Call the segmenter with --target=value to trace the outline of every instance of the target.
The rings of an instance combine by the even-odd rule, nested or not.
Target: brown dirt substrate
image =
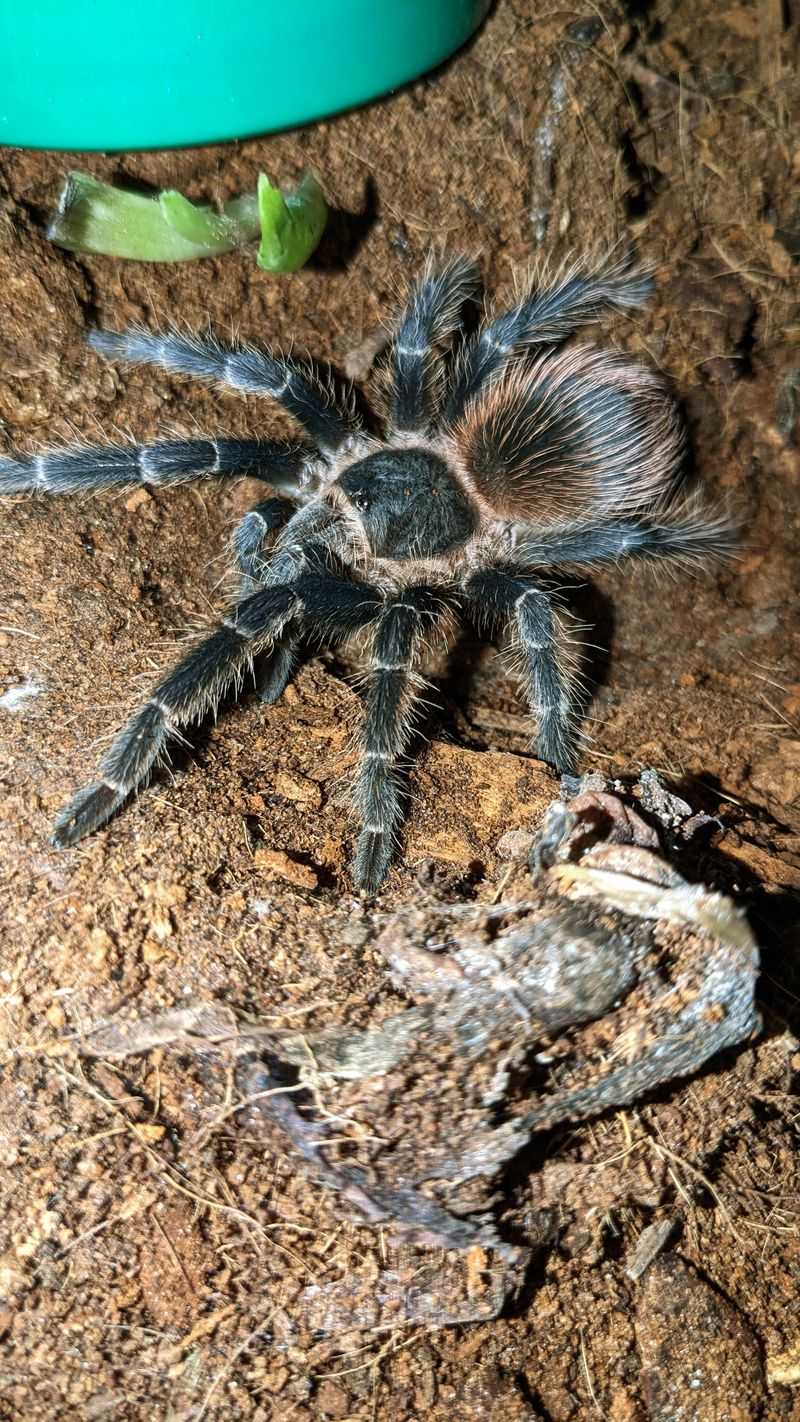
[[[492,654],[468,648],[446,684],[440,730],[419,759],[404,850],[374,908],[354,899],[346,867],[352,836],[345,795],[356,694],[333,658],[309,662],[275,708],[247,699],[199,737],[196,752],[79,850],[58,854],[46,841],[50,821],[180,636],[219,608],[226,536],[253,488],[203,485],[90,499],[9,502],[2,510],[0,693],[22,689],[0,703],[2,877],[0,1157],[0,1417],[97,1419],[450,1419],[768,1422],[800,1418],[800,1246],[793,1083],[800,1061],[790,1030],[800,996],[800,668],[796,606],[800,457],[798,19],[797,5],[665,3],[532,15],[524,0],[501,0],[474,44],[441,71],[384,101],[304,131],[232,146],[139,155],[0,153],[0,449],[127,431],[146,439],[174,426],[244,433],[287,429],[274,411],[173,378],[103,366],[84,344],[86,328],[168,320],[295,345],[339,364],[370,334],[431,243],[479,253],[489,289],[504,287],[541,248],[563,254],[627,232],[658,269],[658,295],[647,312],[608,324],[609,337],[667,371],[687,411],[696,470],[709,489],[734,500],[747,532],[739,562],[693,582],[628,571],[604,573],[573,594],[579,619],[595,624],[593,739],[583,765],[619,775],[653,765],[695,805],[723,821],[714,845],[680,868],[742,897],[764,950],[763,1037],[647,1103],[547,1137],[507,1182],[521,1230],[541,1231],[542,1170],[561,1170],[563,1208],[512,1306],[499,1320],[441,1328],[404,1322],[403,1301],[415,1290],[481,1292],[481,1259],[424,1255],[345,1221],[335,1199],[309,1186],[288,1154],[234,1123],[229,1080],[160,1050],[122,1063],[79,1059],[73,1038],[98,1019],[141,1018],[191,1001],[217,1002],[280,1027],[366,1026],[394,1000],[372,940],[373,918],[417,895],[420,859],[435,862],[440,892],[467,899],[500,867],[495,847],[506,830],[534,827],[554,789],[532,757],[515,690]],[[288,181],[315,167],[340,214],[309,269],[281,281],[259,273],[249,252],[186,266],[137,265],[60,253],[42,235],[65,170],[78,165],[100,176],[221,197],[251,188],[261,168]],[[395,1322],[375,1333],[339,1305],[352,1278],[393,1300]],[[636,1279],[626,1272],[643,1229],[672,1220],[668,1249]]]

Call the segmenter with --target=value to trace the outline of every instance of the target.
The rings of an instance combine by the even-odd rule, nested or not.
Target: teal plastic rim
[[[366,102],[437,66],[465,42],[487,13],[492,0],[224,0],[140,0],[128,5],[115,0],[40,0],[34,4],[0,0],[0,143],[33,148],[107,150],[184,146],[239,138],[293,126]]]

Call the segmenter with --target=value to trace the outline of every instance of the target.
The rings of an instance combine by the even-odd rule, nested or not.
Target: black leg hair
[[[422,683],[413,671],[421,643],[447,610],[441,589],[405,588],[384,609],[375,628],[370,659],[365,716],[361,732],[362,757],[354,788],[354,799],[362,825],[354,863],[354,878],[357,886],[368,893],[376,892],[386,875],[402,813],[402,787],[396,764],[411,738],[414,708]]]
[[[330,521],[330,510],[317,501],[299,510],[287,500],[273,499],[256,505],[238,524],[233,536],[233,546],[238,565],[246,575],[241,590],[241,596],[254,592],[257,586],[274,586],[292,581],[313,566],[319,571],[325,565],[327,550],[324,540],[325,525]],[[254,658],[253,673],[257,695],[267,705],[279,699],[291,678],[298,660],[300,635],[288,628],[271,648]],[[284,525],[279,544],[264,556],[264,546],[270,534]]]
[[[514,357],[533,347],[558,345],[584,324],[595,321],[607,308],[630,309],[643,305],[651,294],[653,283],[648,273],[635,265],[631,255],[627,255],[598,270],[574,265],[553,279],[534,286],[529,295],[517,305],[486,325],[466,348],[457,364],[454,381],[445,411],[447,423],[454,423],[462,416],[468,403],[488,381],[499,376]]]
[[[323,504],[316,502],[295,512],[273,548],[269,562],[261,564],[261,581],[269,586],[293,581],[305,573],[322,573],[330,563],[331,549],[326,540],[326,527],[330,519],[330,510]],[[280,698],[294,673],[300,656],[302,633],[289,626],[269,650],[258,655],[254,662],[253,673],[257,695],[264,704],[272,704]]]
[[[170,372],[206,379],[245,393],[268,396],[278,401],[306,430],[318,448],[327,453],[337,451],[360,426],[352,409],[336,403],[330,388],[313,372],[300,369],[293,361],[244,347],[225,347],[214,338],[168,332],[160,334],[135,329],[124,333],[93,331],[88,341],[94,350],[108,359],[137,364],[155,364]]]
[[[425,431],[431,424],[435,416],[440,383],[437,377],[437,348],[449,341],[459,325],[460,314],[465,303],[479,294],[480,280],[475,264],[466,258],[456,258],[438,270],[430,263],[413,287],[402,316],[392,349],[391,424],[398,430]]]
[[[537,755],[562,774],[575,771],[577,730],[576,726],[577,700],[575,684],[559,651],[557,626],[550,596],[546,589],[526,579],[500,569],[487,569],[472,575],[465,585],[465,592],[480,618],[489,617],[506,623],[512,631],[512,644],[522,662],[522,677],[529,705],[538,722]]]
[[[288,499],[275,497],[259,502],[237,524],[232,537],[232,546],[237,565],[243,576],[242,596],[254,592],[257,586],[273,580],[269,576],[269,560],[263,555],[271,536],[287,524],[296,511],[296,506]]]
[[[327,632],[352,632],[370,622],[380,610],[381,594],[365,585],[311,573],[288,585],[266,588],[236,605],[215,632],[193,648],[156,686],[150,698],[119,733],[100,765],[101,778],[78,793],[57,819],[51,841],[60,849],[74,844],[109,819],[129,795],[147,780],[162,756],[169,738],[216,706],[228,686],[240,679],[256,654],[279,636],[291,621],[300,619]]]
[[[662,522],[644,519],[594,524],[521,536],[514,546],[514,562],[520,567],[550,567],[614,562],[624,557],[672,561],[688,567],[703,565],[712,559],[729,558],[735,553],[739,540],[737,528],[724,509],[706,508],[689,503],[665,514]]]
[[[296,506],[286,499],[274,498],[259,502],[241,520],[234,531],[232,543],[237,564],[243,575],[240,595],[244,596],[254,593],[258,587],[280,581],[272,577],[268,559],[264,554],[271,535],[286,524],[296,511]],[[270,704],[278,700],[288,684],[296,664],[297,638],[289,632],[285,632],[272,648],[257,655],[253,663],[253,674],[257,694],[263,702]]]
[[[246,440],[201,438],[162,440],[148,445],[101,445],[47,451],[33,456],[14,458],[0,458],[0,494],[31,492],[54,494],[66,494],[120,487],[137,483],[158,486],[170,485],[201,477],[248,476],[263,479],[278,488],[296,489],[301,482],[304,467],[314,453],[309,448],[266,440]]]

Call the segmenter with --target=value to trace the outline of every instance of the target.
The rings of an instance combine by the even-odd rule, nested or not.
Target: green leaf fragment
[[[296,192],[284,195],[261,174],[257,194],[246,194],[224,203],[220,212],[205,204],[195,204],[173,189],[152,197],[116,188],[81,172],[70,172],[67,177],[48,235],[53,242],[70,250],[145,261],[168,262],[189,261],[234,250],[261,238],[257,265],[271,272],[291,272],[302,266],[319,241],[327,219],[327,208],[319,184],[309,175],[302,180]]]
[[[196,206],[176,190],[161,192],[157,200],[165,223],[190,245],[202,249],[204,254],[215,254],[232,250],[254,240],[259,232],[257,206],[253,199],[249,214],[241,210],[241,200],[236,200],[239,206],[234,214],[228,210],[233,204],[226,204],[219,214],[206,205]]]
[[[216,214],[210,207],[197,207],[177,193],[167,193],[152,197],[113,187],[84,173],[72,172],[68,176],[48,235],[53,242],[70,250],[147,261],[171,262],[192,260],[230,250],[256,238],[259,232],[255,202],[251,206],[249,226],[244,212]]]
[[[328,210],[320,185],[312,175],[306,173],[294,193],[283,193],[271,183],[267,175],[261,174],[258,179],[257,192],[261,231],[261,241],[257,257],[257,265],[264,270],[281,273],[296,271],[304,265],[318,244],[327,222]]]

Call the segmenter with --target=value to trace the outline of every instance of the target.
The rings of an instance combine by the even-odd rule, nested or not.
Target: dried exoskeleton
[[[107,1031],[91,1037],[92,1052],[126,1051],[181,1038],[235,1037],[239,1088],[248,1099],[250,1120],[276,1148],[281,1140],[301,1157],[313,1179],[334,1190],[353,1218],[392,1226],[413,1241],[457,1250],[476,1245],[496,1247],[510,1269],[519,1263],[519,1250],[502,1242],[491,1207],[502,1168],[540,1130],[638,1100],[658,1086],[693,1073],[714,1054],[747,1038],[760,1024],[753,998],[758,956],[746,919],[730,898],[684,880],[657,850],[658,832],[618,795],[589,788],[566,804],[554,803],[533,849],[532,868],[521,871],[515,886],[522,894],[503,903],[447,904],[425,898],[384,921],[375,940],[396,987],[413,1002],[367,1031],[333,1027],[303,1035],[238,1029],[217,1015],[177,1013],[148,1026],[135,1042]]]

